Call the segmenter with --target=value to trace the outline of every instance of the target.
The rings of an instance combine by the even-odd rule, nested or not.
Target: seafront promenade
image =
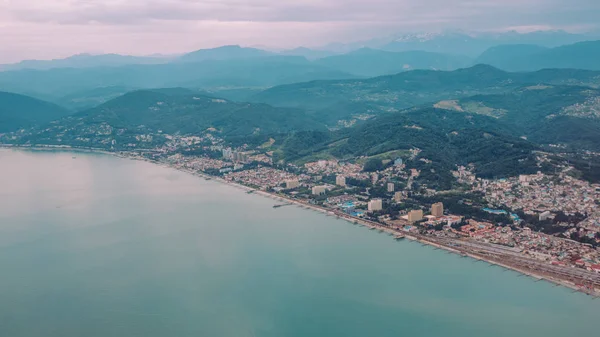
[[[357,224],[386,233],[397,238],[399,237],[454,254],[473,259],[477,262],[481,261],[519,273],[539,281],[545,281],[577,291],[581,291],[595,297],[600,295],[592,289],[600,286],[600,275],[581,270],[573,270],[573,268],[548,265],[536,260],[523,257],[513,252],[500,250],[496,247],[486,247],[457,239],[445,238],[436,238],[414,233],[407,234],[400,229],[390,227],[371,221],[344,213],[308,203],[279,194],[254,189],[250,187],[233,182],[184,169],[184,172],[210,179],[238,188],[247,192],[251,191],[255,194],[281,202],[286,202],[292,205],[317,212],[344,220],[353,224]]]

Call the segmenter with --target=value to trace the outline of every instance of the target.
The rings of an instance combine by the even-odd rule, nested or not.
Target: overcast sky
[[[300,46],[316,46],[335,41],[348,42],[405,32],[426,31],[438,31],[444,29],[461,29],[473,31],[498,30],[564,29],[570,31],[596,30],[600,28],[600,0],[0,0],[0,62],[11,62],[30,58],[45,59],[63,57],[82,52],[144,55],[156,53],[171,54],[228,44],[255,45],[284,48]]]

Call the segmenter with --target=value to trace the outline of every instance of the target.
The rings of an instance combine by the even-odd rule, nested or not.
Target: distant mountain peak
[[[219,47],[213,48],[211,49],[241,49],[243,48],[239,45],[224,45]],[[247,48],[250,49],[257,49],[255,48]]]
[[[474,66],[457,70],[457,72],[461,72],[473,74],[477,76],[487,75],[488,76],[503,76],[509,74],[505,71],[490,65],[486,64],[476,64]]]
[[[502,70],[493,66],[492,65],[479,63],[469,68],[465,68],[468,69],[480,71],[487,71],[500,72],[504,73],[505,71]]]
[[[239,59],[259,57],[273,55],[273,54],[267,51],[259,49],[247,47],[243,47],[239,45],[226,45],[220,47],[208,49],[200,49],[184,55],[179,58],[179,61],[188,62],[196,62],[208,60],[224,60]]]

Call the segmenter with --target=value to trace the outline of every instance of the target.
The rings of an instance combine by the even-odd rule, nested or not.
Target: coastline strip
[[[297,206],[319,212],[329,216],[335,216],[340,219],[384,232],[391,235],[403,234],[409,240],[433,247],[437,249],[442,249],[447,252],[471,258],[477,261],[483,261],[487,263],[520,273],[522,275],[534,278],[536,282],[544,280],[559,286],[563,286],[577,292],[581,291],[589,295],[596,297],[598,293],[592,292],[585,292],[574,283],[557,277],[529,270],[503,262],[497,260],[490,257],[459,249],[434,241],[434,239],[423,235],[411,233],[409,234],[366,219],[360,218],[312,204],[304,202],[281,195],[257,189],[224,179],[220,177],[212,176],[205,173],[171,165],[167,163],[152,160],[135,156],[129,156],[125,154],[116,152],[112,152],[101,149],[72,147],[68,146],[39,145],[31,146],[18,146],[7,144],[0,144],[0,148],[27,150],[56,151],[95,153],[113,156],[126,159],[142,161],[168,168],[176,170],[209,180],[213,180],[217,182],[238,188],[247,192],[251,190],[255,194],[268,198],[280,201],[284,201]]]

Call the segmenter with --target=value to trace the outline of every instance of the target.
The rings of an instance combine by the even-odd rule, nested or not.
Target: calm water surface
[[[274,201],[152,164],[98,155],[0,150],[0,336],[18,337],[197,336],[319,336],[461,336],[599,336],[600,302],[560,287],[522,277],[512,272],[464,259],[409,242],[396,242],[386,235],[294,207],[272,208]]]

